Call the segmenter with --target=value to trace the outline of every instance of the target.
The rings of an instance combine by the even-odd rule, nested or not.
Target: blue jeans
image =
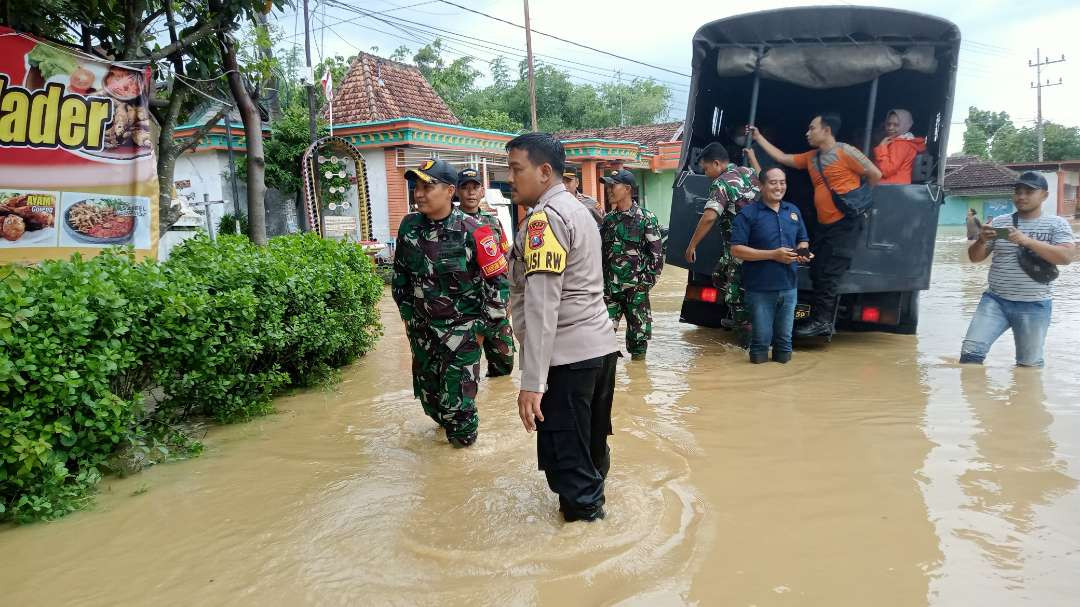
[[[1010,301],[986,291],[982,296],[968,329],[962,345],[960,362],[981,364],[995,341],[1010,327],[1013,331],[1016,353],[1016,362],[1019,366],[1042,367],[1044,363],[1044,344],[1051,317],[1052,304],[1051,300],[1032,302]]]
[[[750,311],[752,325],[750,354],[767,354],[771,344],[775,352],[792,352],[792,332],[794,321],[794,313],[797,300],[797,289],[776,291],[745,291],[745,300],[746,308]]]

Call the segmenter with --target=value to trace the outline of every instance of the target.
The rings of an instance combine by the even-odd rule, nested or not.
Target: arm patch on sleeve
[[[504,273],[508,270],[508,264],[506,258],[501,249],[499,240],[489,225],[483,225],[473,233],[478,264],[484,277],[489,279]]]
[[[544,272],[560,274],[565,271],[567,260],[567,252],[564,246],[559,242],[549,224],[546,212],[538,211],[528,218],[524,255],[526,276],[535,272]]]

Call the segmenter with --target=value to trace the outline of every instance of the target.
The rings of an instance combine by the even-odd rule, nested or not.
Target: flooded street
[[[841,333],[829,346],[797,346],[792,364],[750,365],[727,333],[678,323],[685,271],[670,267],[653,295],[654,335],[647,362],[619,361],[606,520],[593,524],[564,524],[536,462],[534,437],[524,432],[515,408],[515,379],[485,380],[480,387],[480,440],[471,450],[452,450],[412,397],[407,343],[388,294],[382,303],[385,334],[376,351],[344,371],[340,387],[278,399],[278,415],[210,431],[203,457],[104,482],[95,507],[54,523],[0,529],[0,605],[602,605],[1074,605],[1080,584],[1080,266],[1065,267],[1057,288],[1045,370],[1014,369],[1011,334],[998,341],[984,368],[956,365],[961,339],[986,281],[987,264],[969,264],[961,231],[941,229],[931,291],[922,294],[919,336]]]

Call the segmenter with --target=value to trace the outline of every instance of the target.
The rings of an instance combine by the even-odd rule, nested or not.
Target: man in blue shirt
[[[775,167],[765,172],[762,177],[761,199],[743,208],[734,220],[731,239],[731,254],[742,261],[741,280],[745,293],[745,304],[750,311],[752,326],[749,355],[752,363],[766,363],[771,344],[773,360],[782,363],[790,362],[792,349],[792,333],[797,295],[797,262],[808,263],[811,258],[806,227],[797,206],[782,200],[786,192],[786,175],[781,168]]]

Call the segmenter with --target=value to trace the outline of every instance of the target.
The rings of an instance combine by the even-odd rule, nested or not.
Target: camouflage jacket
[[[434,221],[417,212],[405,216],[400,225],[396,242],[392,294],[407,329],[423,326],[442,334],[455,327],[472,324],[477,321],[493,324],[504,318],[509,295],[508,264],[497,236],[488,225],[482,225],[455,207],[446,219]]]
[[[628,211],[623,212],[616,209],[606,214],[601,228],[603,269],[606,295],[652,287],[656,282],[663,267],[663,246],[659,224],[655,214],[638,206],[635,202]]]
[[[710,186],[705,209],[710,209],[716,212],[722,218],[725,210],[733,217],[744,207],[756,200],[760,193],[760,188],[756,181],[756,173],[752,168],[742,167],[729,163],[724,173],[714,180]]]

